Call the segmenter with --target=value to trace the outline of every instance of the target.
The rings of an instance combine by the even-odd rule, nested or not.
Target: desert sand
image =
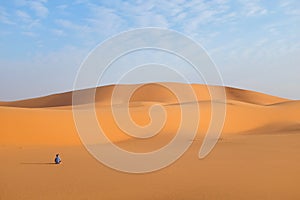
[[[99,162],[89,154],[81,142],[74,124],[72,110],[72,93],[68,92],[37,98],[12,102],[0,102],[0,153],[1,157],[0,176],[0,199],[144,199],[161,199],[165,200],[192,199],[300,199],[300,101],[285,99],[256,92],[226,87],[226,106],[227,112],[224,126],[221,137],[212,152],[202,160],[198,159],[198,153],[210,120],[210,96],[206,86],[196,84],[192,85],[197,97],[197,101],[191,102],[179,102],[174,94],[158,84],[145,84],[135,92],[130,101],[130,113],[134,121],[140,125],[147,125],[150,121],[148,113],[150,107],[155,104],[159,104],[165,108],[167,115],[167,122],[158,135],[147,140],[143,140],[130,137],[120,130],[114,121],[111,110],[111,106],[126,106],[121,103],[117,105],[111,105],[111,96],[115,86],[105,86],[97,88],[95,99],[98,120],[110,140],[122,148],[135,152],[148,152],[162,147],[174,137],[180,121],[180,106],[194,104],[198,104],[201,110],[201,119],[196,137],[187,152],[178,160],[166,168],[155,172],[144,174],[132,174],[120,172],[109,168]],[[52,165],[55,153],[60,153],[63,161],[61,165]],[[179,88],[184,84],[174,83],[168,83]],[[126,90],[133,85],[121,85]]]

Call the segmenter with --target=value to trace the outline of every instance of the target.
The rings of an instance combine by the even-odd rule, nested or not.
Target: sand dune
[[[72,92],[67,92],[33,99],[11,102],[6,102],[0,103],[0,121],[4,124],[0,127],[2,131],[0,143],[5,144],[47,144],[66,145],[79,144],[79,142],[72,116]],[[300,121],[300,112],[294,112],[300,109],[300,101],[293,101],[256,92],[231,88],[225,88],[227,97],[226,108],[227,106],[227,115],[224,126],[223,134],[251,133],[257,131],[264,133],[274,132],[274,128],[270,129],[261,129],[272,124],[281,124],[277,129],[288,129],[298,130],[298,126]],[[168,118],[164,127],[160,133],[167,133],[169,139],[173,137],[176,132],[180,119],[180,107],[184,106],[188,107],[188,104],[198,104],[201,111],[201,121],[198,133],[205,133],[210,122],[210,115],[211,109],[209,92],[207,86],[201,85],[192,85],[197,97],[197,102],[178,102],[175,95],[166,88],[158,84],[148,84],[142,86],[135,92],[130,100],[130,110],[132,119],[139,125],[144,126],[150,123],[149,110],[152,105],[158,103],[166,109]],[[110,105],[111,103],[111,96],[115,86],[107,86],[97,88],[96,93],[96,110],[98,119],[100,124],[112,141],[121,141],[131,139],[135,139],[125,134],[117,125],[114,121]],[[181,89],[184,84],[172,83],[167,83]],[[120,104],[118,105],[112,105],[118,110],[122,110],[125,105]],[[122,90],[129,90],[132,85],[122,85]],[[157,144],[160,139],[155,137]],[[122,103],[122,97],[118,97]],[[13,132],[14,137],[10,137]]]
[[[147,152],[160,148],[173,138],[179,126],[182,106],[191,111],[196,103],[200,108],[201,119],[196,137],[191,147],[182,158],[171,166],[155,173],[140,175],[123,174],[110,169],[100,164],[85,151],[81,143],[74,124],[72,110],[72,92],[13,102],[0,102],[0,155],[5,161],[0,168],[0,199],[62,199],[93,199],[97,198],[106,199],[300,199],[300,193],[296,186],[300,184],[300,148],[300,101],[293,101],[256,92],[232,88],[225,88],[227,99],[226,103],[227,113],[220,141],[210,155],[203,160],[198,160],[197,155],[205,133],[210,123],[211,101],[207,86],[194,84],[192,86],[197,96],[197,101],[178,102],[175,95],[167,89],[157,84],[152,83],[140,87],[134,94],[130,100],[130,114],[136,124],[144,126],[151,122],[149,111],[154,104],[158,104],[165,109],[167,116],[166,123],[156,136],[146,140],[137,139],[127,135],[116,124],[113,117],[111,107],[111,96],[115,86],[98,87],[95,98],[97,118],[106,135],[119,146],[130,151],[139,152]],[[62,166],[54,166],[46,163],[52,162],[53,156],[58,152],[62,153],[63,161]],[[118,112],[124,112],[126,106],[124,97],[120,96],[118,100],[120,104],[112,105]],[[176,83],[167,83],[176,88],[184,88],[182,84]],[[127,90],[134,85],[121,85],[122,89]],[[185,131],[190,133],[190,126],[185,126]],[[82,106],[88,102],[82,101]]]
[[[51,95],[43,97],[17,101],[11,102],[0,102],[0,106],[20,107],[27,108],[38,108],[49,107],[68,106],[72,105],[72,92],[66,92],[64,93]],[[176,96],[166,88],[158,84],[151,83],[149,84],[143,85],[136,91],[134,97],[130,100],[133,102],[143,102],[147,101],[168,103],[177,102]],[[229,100],[233,100],[263,105],[279,103],[282,102],[287,101],[287,99],[277,97],[256,92],[227,87],[225,88],[228,101]],[[109,86],[97,87],[95,97],[95,101],[101,104],[110,105],[111,97],[115,87],[116,86],[113,85]],[[193,84],[192,86],[197,96],[198,101],[205,101],[210,100],[210,96],[208,86],[196,84]],[[165,83],[163,84],[174,86],[180,89],[183,89],[184,84],[170,83]],[[135,86],[129,85],[121,85],[118,87],[124,88],[124,90],[130,90],[128,89]],[[88,92],[89,89],[87,89],[83,91]],[[90,103],[84,101],[81,103]],[[122,96],[118,98],[122,100]],[[209,86],[212,87],[219,87],[217,86]]]

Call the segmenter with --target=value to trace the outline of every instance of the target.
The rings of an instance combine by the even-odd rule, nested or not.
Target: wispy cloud
[[[51,31],[54,35],[59,36],[65,36],[66,34],[63,30],[59,29],[52,29]]]
[[[25,32],[29,32],[33,33],[33,32],[32,28],[40,26],[40,20],[38,19],[34,19],[26,12],[21,10],[17,10],[16,12],[16,16],[19,18],[17,19],[23,23],[19,27],[23,29],[23,32],[25,29]],[[37,33],[34,34],[37,35]]]
[[[63,29],[59,29],[61,30],[66,29],[67,32],[73,31],[73,35],[82,35],[87,33],[91,31],[89,26],[86,24],[79,24],[69,20],[65,19],[56,19],[55,22],[58,25]]]
[[[242,0],[240,1],[244,8],[243,7],[243,11],[245,15],[250,17],[251,16],[257,16],[264,15],[268,13],[268,10],[261,5],[261,1],[259,0]]]
[[[5,8],[4,7],[0,7],[0,22],[6,24],[14,24],[14,22],[13,22],[9,19],[10,17]]]
[[[28,4],[31,9],[35,12],[38,17],[43,17],[41,18],[47,17],[48,13],[49,13],[48,9],[45,5],[45,3],[48,1],[41,0],[39,1],[29,1]]]
[[[103,35],[107,36],[112,34],[116,34],[117,31],[121,31],[126,25],[128,25],[126,21],[122,18],[115,9],[110,8],[89,3],[87,7],[88,7],[90,13],[89,17],[85,18],[85,20],[88,24],[92,31],[99,33],[103,36]],[[106,23],[110,21],[113,23]]]
[[[57,5],[56,8],[61,14],[66,14],[67,12],[66,11],[69,6],[65,4],[59,4],[61,5]]]
[[[47,57],[49,61],[42,60],[39,64],[51,69],[46,63],[50,63],[58,68],[67,65],[76,69],[77,64],[72,61],[74,55],[67,46],[73,45],[76,50],[93,48],[95,45],[111,36],[130,29],[150,26],[155,27],[170,28],[185,34],[203,45],[222,70],[227,70],[227,83],[239,83],[239,80],[234,80],[233,73],[245,80],[249,74],[255,75],[255,70],[262,68],[272,69],[273,66],[285,66],[287,74],[299,66],[300,38],[299,40],[300,30],[298,26],[300,19],[300,0],[277,0],[273,2],[258,0],[174,0],[170,1],[150,0],[125,1],[121,0],[109,1],[77,0],[67,4],[61,1],[33,0],[14,0],[0,6],[0,24],[1,28],[0,35],[6,36],[10,34],[11,42],[18,41],[25,49],[20,54],[20,58],[28,52],[39,57]],[[53,62],[57,57],[63,57],[65,61]],[[17,51],[10,47],[13,57]],[[64,80],[60,80],[57,85],[63,84]],[[7,55],[7,51],[2,51],[3,55]],[[54,51],[55,55],[48,57]],[[24,41],[24,36],[28,37]],[[30,67],[29,63],[26,67]]]
[[[19,19],[25,22],[31,22],[32,20],[31,16],[27,13],[23,11],[19,10],[16,11],[16,16],[20,18]]]
[[[34,12],[37,17],[44,18],[48,16],[49,12],[49,11],[45,4],[47,3],[47,0],[15,0],[15,5],[19,7],[27,7]]]
[[[32,37],[36,37],[38,35],[34,32],[28,31],[23,31],[22,34],[26,36]]]
[[[296,0],[285,0],[280,2],[280,6],[284,9],[285,14],[290,15],[295,15],[299,16],[300,14],[300,1]]]

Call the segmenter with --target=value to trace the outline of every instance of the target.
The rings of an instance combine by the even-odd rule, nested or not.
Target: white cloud
[[[108,37],[115,34],[132,28],[151,27],[173,28],[190,36],[199,38],[200,31],[204,26],[214,24],[221,24],[226,22],[235,20],[238,16],[234,12],[230,11],[229,3],[225,0],[199,1],[190,1],[186,0],[168,1],[149,0],[149,1],[141,1],[127,2],[123,1],[113,2],[101,5],[93,3],[82,3],[82,1],[75,2],[88,9],[87,14],[78,21],[74,21],[69,19],[57,19],[56,22],[62,28],[76,31],[76,35],[87,40],[94,40],[92,38],[97,41],[102,37]],[[215,31],[210,35],[215,35],[216,31]],[[62,6],[63,10],[65,7],[63,4]],[[94,37],[98,35],[98,39]]]
[[[241,2],[244,8],[242,9],[245,11],[243,11],[245,15],[250,17],[253,16],[257,16],[264,15],[268,13],[268,10],[262,6],[260,0],[242,0],[239,2]]]
[[[32,29],[32,28],[40,26],[40,20],[38,19],[33,19],[27,12],[19,10],[17,10],[16,13],[16,15],[23,24],[19,26],[24,30],[27,30],[24,32],[33,32]],[[35,35],[37,35],[36,33]]]
[[[102,6],[97,5],[93,4],[88,4],[88,9],[90,10],[91,14],[89,18],[85,18],[88,23],[90,28],[97,33],[100,33],[103,37],[103,35],[108,36],[115,34],[120,31],[126,26],[123,25],[127,25],[125,20],[118,14],[116,10]]]
[[[0,22],[4,23],[5,24],[14,24],[14,22],[13,22],[9,19],[10,17],[6,10],[4,9],[6,8],[0,7]]]
[[[21,20],[25,22],[31,22],[32,20],[31,16],[27,13],[23,11],[19,10],[16,11],[16,17],[17,15],[20,19]]]
[[[66,10],[68,10],[66,9],[70,7],[69,6],[65,4],[61,4],[61,5],[56,6],[57,10],[62,14],[67,14]]]
[[[168,28],[169,26],[168,20],[162,15],[160,14],[149,11],[150,12],[146,12],[141,15],[139,15],[135,16],[136,20],[136,22],[135,26],[138,27],[157,27]]]
[[[281,1],[280,4],[281,8],[283,8],[283,9],[285,13],[285,14],[290,15],[295,15],[299,16],[300,14],[300,1],[298,0],[283,0],[285,1]]]
[[[35,37],[38,35],[36,33],[29,31],[23,31],[22,34],[30,37]]]
[[[48,8],[44,5],[47,3],[47,0],[15,0],[15,5],[18,6],[24,7],[24,6],[28,7],[33,11],[34,11],[37,17],[44,18],[48,16],[49,12]]]
[[[287,77],[293,75],[292,71],[299,67],[299,59],[292,56],[299,54],[300,44],[298,23],[299,25],[300,5],[298,0],[281,0],[271,3],[259,0],[241,0],[237,1],[227,0],[174,0],[170,1],[152,0],[144,1],[140,0],[134,1],[100,1],[77,0],[67,5],[60,2],[52,3],[53,7],[47,7],[47,0],[17,0],[17,9],[4,8],[0,6],[0,22],[7,24],[18,23],[19,33],[31,37],[39,35],[35,40],[41,40],[46,49],[48,41],[58,41],[63,43],[52,45],[65,50],[59,51],[55,55],[41,54],[41,58],[46,56],[48,60],[43,60],[34,66],[42,65],[46,68],[51,68],[50,63],[57,67],[74,66],[73,57],[68,55],[70,49],[64,49],[63,47],[73,41],[77,41],[78,48],[83,47],[89,49],[110,36],[129,29],[149,26],[171,28],[183,33],[202,43],[212,57],[216,59],[217,63],[225,72],[227,83],[243,86],[249,86],[254,83],[251,79],[260,68],[265,68],[265,72],[273,67],[285,66],[288,70],[283,72]],[[44,39],[39,31],[47,31],[48,35]],[[50,12],[54,9],[55,15],[47,18]],[[268,82],[275,84],[276,80],[275,76]],[[47,38],[49,37],[64,36],[62,41],[58,38]],[[263,84],[263,74],[261,76],[259,84]],[[63,63],[56,58],[64,57]],[[1,31],[0,34],[7,34],[7,31]],[[247,26],[249,21],[253,27]],[[46,22],[47,26],[43,26],[42,22]],[[54,22],[54,26],[48,26]],[[61,80],[60,85],[65,81]]]
[[[95,41],[94,43],[90,41],[95,39],[95,38],[94,34],[98,36],[97,40],[101,36],[97,35],[97,34],[99,30],[104,27],[94,27],[92,28],[90,24],[91,22],[86,21],[81,23],[72,21],[67,19],[56,19],[55,22],[58,26],[58,27],[53,28],[52,33],[56,35],[57,36],[62,36],[67,35],[77,40],[81,41],[82,46],[91,45],[96,45]],[[106,30],[101,30],[104,31]]]
[[[59,19],[55,20],[56,23],[64,28],[65,28],[78,31],[83,31],[87,29],[87,27],[85,26],[80,25],[73,22],[69,20],[63,19]]]
[[[39,0],[41,1],[32,1],[28,2],[29,7],[34,11],[35,11],[35,12],[38,17],[43,17],[41,18],[47,17],[48,13],[49,13],[48,9],[44,4],[48,1]]]
[[[54,35],[59,36],[65,36],[66,34],[63,30],[59,29],[52,29],[51,31]]]

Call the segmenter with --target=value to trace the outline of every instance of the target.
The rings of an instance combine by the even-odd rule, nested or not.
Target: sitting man
[[[56,154],[55,160],[55,164],[60,164],[61,162],[61,157],[60,159],[59,154]]]

